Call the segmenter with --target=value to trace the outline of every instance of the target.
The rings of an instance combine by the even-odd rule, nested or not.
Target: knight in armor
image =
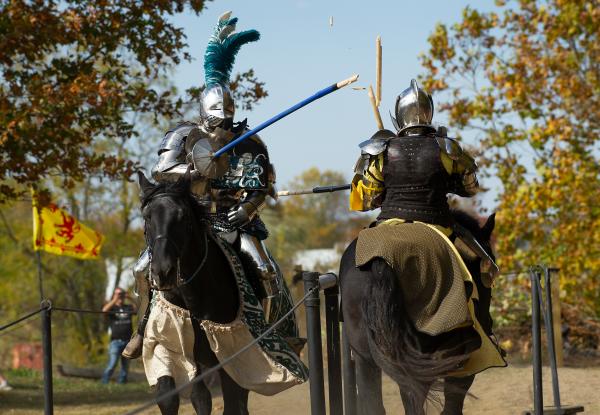
[[[256,135],[234,147],[218,159],[199,169],[194,155],[213,152],[248,130],[246,120],[234,124],[235,104],[228,84],[235,57],[242,45],[259,39],[259,34],[255,29],[234,33],[237,20],[228,12],[221,16],[213,34],[210,39],[204,56],[205,88],[201,94],[200,111],[200,122],[183,122],[167,132],[158,149],[158,160],[152,171],[152,177],[159,183],[174,182],[190,169],[192,179],[191,190],[198,203],[210,212],[208,220],[214,233],[232,245],[238,253],[257,296],[261,299],[267,322],[271,322],[282,303],[291,301],[278,266],[266,248],[264,241],[269,234],[259,215],[269,196],[275,198],[275,171],[269,160],[267,148],[260,138]],[[140,321],[137,332],[131,340],[123,353],[124,357],[135,358],[141,355],[144,330],[149,313],[152,292],[148,284],[149,252],[146,247],[134,267],[134,273],[140,298]]]
[[[474,159],[463,149],[455,139],[448,137],[445,127],[435,128],[432,124],[434,109],[432,98],[413,79],[409,87],[398,95],[395,105],[395,116],[391,117],[397,133],[384,129],[377,132],[368,140],[360,144],[361,155],[355,166],[355,175],[351,184],[350,210],[365,211],[381,208],[376,224],[392,220],[400,220],[407,223],[418,222],[439,226],[453,242],[460,241],[463,247],[469,250],[470,255],[481,257],[483,284],[489,288],[498,269],[494,261],[470,232],[454,222],[447,199],[448,193],[466,197],[474,196],[478,191],[477,166]],[[491,316],[488,327],[484,327],[489,336],[491,333]]]
[[[448,137],[443,127],[438,130],[431,124],[434,110],[432,98],[412,80],[411,85],[396,98],[395,116],[391,118],[398,133],[387,130],[380,130],[370,139],[360,144],[361,156],[356,164],[350,201],[352,210],[364,211],[382,207],[378,220],[397,218],[447,226],[451,224],[450,210],[446,194],[451,193],[466,197],[475,196],[479,187],[476,175],[477,166],[473,158],[463,150],[456,140]]]

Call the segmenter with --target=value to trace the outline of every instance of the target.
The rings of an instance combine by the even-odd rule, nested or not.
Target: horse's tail
[[[423,338],[424,334],[419,334],[409,318],[402,302],[403,296],[394,270],[381,259],[377,258],[372,263],[371,270],[372,276],[366,280],[366,290],[362,305],[362,309],[367,328],[367,334],[370,351],[376,363],[399,385],[401,390],[412,395],[415,402],[422,402],[431,388],[439,389],[437,381],[457,367],[466,358],[464,354],[445,353],[424,351],[419,338]]]

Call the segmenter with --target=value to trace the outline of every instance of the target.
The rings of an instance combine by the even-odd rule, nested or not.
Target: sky
[[[463,0],[379,1],[364,2],[333,0],[216,0],[206,3],[206,8],[198,17],[190,12],[178,15],[171,20],[187,34],[188,52],[195,58],[191,63],[183,62],[174,73],[174,82],[180,90],[203,84],[202,56],[213,27],[222,13],[229,10],[239,19],[237,30],[257,29],[262,35],[259,41],[244,46],[238,54],[233,72],[241,72],[254,67],[255,74],[265,85],[269,96],[250,112],[237,110],[236,121],[247,117],[250,126],[255,126],[326,86],[358,73],[361,77],[353,86],[367,87],[375,82],[375,40],[378,35],[382,37],[383,53],[382,99],[380,110],[386,128],[394,130],[388,114],[394,105],[396,96],[410,84],[410,80],[423,72],[418,56],[428,50],[427,39],[439,21],[450,25],[459,21],[464,7],[474,3],[480,11],[493,8],[492,0],[468,1]],[[281,190],[293,178],[312,166],[343,172],[348,180],[352,177],[352,170],[359,153],[358,144],[367,139],[376,131],[376,123],[366,90],[357,91],[347,87],[312,103],[264,130],[259,134],[267,145],[271,160],[277,172],[277,187]],[[434,122],[444,123],[444,115],[434,114]]]

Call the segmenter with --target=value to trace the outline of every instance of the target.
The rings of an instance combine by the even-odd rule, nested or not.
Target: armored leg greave
[[[150,264],[150,255],[147,247],[140,255],[133,268],[133,273],[136,284],[135,287],[135,293],[138,298],[138,318],[140,322],[146,314],[150,300],[150,286],[148,280],[148,275]]]
[[[263,292],[258,294],[262,299],[262,305],[267,323],[271,323],[272,315],[272,304],[274,299],[280,294],[282,281],[282,277],[278,272],[278,268],[269,254],[263,242],[254,236],[244,233],[240,233],[241,251],[248,255],[250,258],[259,278],[260,288]]]
[[[142,356],[143,340],[146,325],[150,312],[150,302],[152,294],[147,278],[149,267],[150,257],[147,249],[141,253],[133,269],[133,273],[136,281],[135,292],[138,298],[138,323],[137,330],[129,341],[122,353],[122,356],[128,359],[134,359]]]

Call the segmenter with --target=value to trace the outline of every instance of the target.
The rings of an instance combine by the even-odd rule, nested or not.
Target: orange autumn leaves
[[[485,13],[466,7],[459,23],[452,26],[439,24],[429,39],[430,50],[420,58],[427,71],[422,82],[443,101],[439,107],[448,115],[449,123],[457,131],[475,130],[487,175],[497,176],[502,182],[498,208],[497,232],[499,260],[504,269],[519,269],[535,263],[544,263],[561,268],[561,286],[572,301],[600,313],[600,206],[598,144],[600,129],[600,10],[594,2],[570,0],[521,0],[507,5],[497,0],[495,10]]]
[[[186,6],[198,14],[203,8],[203,1],[150,1],[139,3],[121,0],[103,1],[26,2],[15,0],[0,5],[0,62],[2,75],[0,82],[0,203],[22,196],[30,185],[35,185],[49,177],[59,177],[67,188],[89,176],[126,177],[137,167],[136,163],[107,148],[118,147],[122,141],[140,134],[134,121],[144,115],[152,119],[169,119],[179,115],[183,100],[172,95],[172,89],[158,87],[152,83],[165,78],[173,66],[189,56],[185,53],[185,37],[182,31],[171,23],[170,16],[183,11]]]

